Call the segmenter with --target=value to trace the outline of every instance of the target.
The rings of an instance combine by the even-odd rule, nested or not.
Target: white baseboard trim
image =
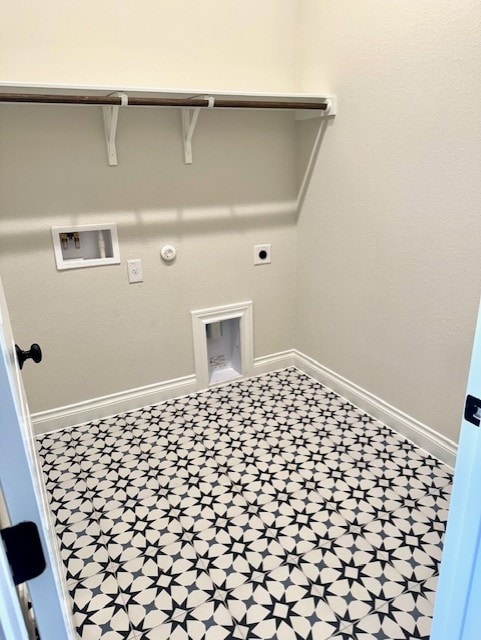
[[[289,350],[281,352],[261,357],[254,359],[254,375],[261,375],[273,371],[284,369],[295,365],[295,357],[294,350]]]
[[[454,467],[457,450],[457,444],[350,381],[320,364],[305,354],[293,349],[254,359],[254,375],[259,375],[293,366],[345,398],[372,416],[380,420],[449,466]],[[195,375],[190,375],[97,398],[58,408],[32,414],[32,423],[36,434],[53,431],[124,412],[135,410],[170,399],[196,392],[198,388]]]
[[[73,426],[93,420],[105,418],[123,412],[135,410],[170,399],[179,397],[193,393],[199,390],[195,375],[189,375],[180,378],[169,380],[163,382],[100,397],[61,407],[32,414],[31,418],[35,434],[40,434]],[[290,350],[254,359],[254,376],[294,365],[294,351]]]
[[[195,375],[190,375],[159,383],[104,396],[54,409],[32,414],[31,418],[35,433],[39,434],[72,426],[93,420],[105,418],[122,412],[134,410],[170,399],[192,393],[197,390]]]
[[[323,366],[308,356],[294,349],[294,363],[297,368],[340,395],[373,417],[378,419],[452,468],[454,467],[457,451],[457,446],[454,442],[413,418],[352,382]]]

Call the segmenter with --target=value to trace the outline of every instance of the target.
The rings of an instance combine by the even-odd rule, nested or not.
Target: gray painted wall
[[[327,129],[298,225],[297,322],[295,346],[326,366],[450,438],[457,440],[480,291],[481,273],[479,242],[481,235],[481,79],[480,72],[481,6],[474,0],[453,3],[448,0],[389,2],[382,0],[326,0],[322,2],[306,0],[303,26],[303,89],[323,85],[338,93],[340,109],[334,123]]]
[[[294,347],[452,439],[457,437],[480,289],[481,269],[479,254],[481,191],[479,187],[481,160],[480,6],[477,0],[407,0],[399,4],[382,0],[303,0],[235,3],[214,1],[175,3],[144,1],[124,22],[117,17],[100,56],[98,35],[109,22],[113,0],[92,12],[87,4],[70,16],[79,35],[87,19],[93,35],[87,48],[67,30],[65,39],[50,37],[60,14],[43,13],[24,23],[21,4],[10,3],[5,25],[3,80],[191,86],[252,90],[333,92],[339,95],[340,113],[326,131],[304,205],[296,222],[292,204],[312,125],[303,123],[299,140],[290,116],[258,114],[202,114],[194,141],[194,166],[183,166],[178,112],[132,111],[121,112],[118,168],[106,167],[99,110],[3,106],[0,111],[0,273],[4,278],[16,334],[22,345],[38,339],[47,352],[41,378],[32,366],[24,371],[32,409],[37,411],[194,372],[189,310],[253,298],[255,307],[255,356]],[[121,266],[59,273],[55,269],[49,229],[51,225],[105,221],[118,221],[122,256]],[[252,245],[272,242],[273,264],[261,270],[252,266]],[[127,285],[125,259],[143,259],[145,283]],[[160,262],[159,248],[170,241],[180,249],[177,263],[169,268]],[[161,13],[166,38],[146,38]],[[133,35],[128,57],[123,56],[124,30]],[[21,24],[26,38],[12,37]],[[38,58],[24,45],[34,43]],[[178,47],[186,33],[188,46]]]
[[[193,147],[194,165],[184,165],[179,110],[133,109],[120,113],[117,168],[107,166],[100,108],[2,106],[0,117],[2,140],[0,161],[0,267],[17,341],[24,347],[37,340],[46,354],[41,367],[25,366],[24,377],[32,412],[49,409],[194,373],[190,310],[253,299],[254,305],[255,357],[291,348],[294,323],[296,154],[296,133],[292,113],[212,112],[200,114]],[[56,271],[50,226],[115,221],[118,225],[122,265],[62,271]],[[273,264],[253,267],[253,246],[272,242]],[[142,258],[144,283],[128,285],[126,259]],[[177,260],[168,266],[160,260],[160,247],[170,242],[179,250]]]

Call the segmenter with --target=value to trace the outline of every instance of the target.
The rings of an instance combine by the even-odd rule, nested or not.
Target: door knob
[[[31,345],[30,350],[26,351],[22,350],[18,345],[15,345],[17,359],[21,370],[24,363],[27,359],[32,359],[35,363],[39,363],[42,359],[42,352],[40,347],[37,343]]]

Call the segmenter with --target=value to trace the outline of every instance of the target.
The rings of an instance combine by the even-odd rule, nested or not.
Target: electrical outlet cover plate
[[[266,244],[264,245],[254,245],[254,265],[271,264],[271,244]]]
[[[143,281],[142,268],[141,259],[133,259],[131,260],[127,260],[127,267],[128,273],[129,283],[137,283]]]

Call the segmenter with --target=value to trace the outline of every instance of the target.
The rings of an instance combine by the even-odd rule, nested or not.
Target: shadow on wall
[[[229,206],[233,204],[266,203],[296,199],[296,127],[291,113],[271,113],[247,111],[202,113],[193,140],[193,165],[184,165],[180,109],[133,109],[120,113],[117,140],[119,166],[111,167],[107,164],[101,110],[96,107],[72,107],[21,105],[2,106],[0,110],[1,127],[5,133],[0,161],[1,199],[2,211],[9,217],[30,217],[94,213],[105,211],[184,209]]]
[[[193,142],[194,161],[192,165],[184,164],[179,110],[133,109],[120,113],[117,141],[119,164],[115,168],[107,165],[101,110],[95,107],[8,105],[0,109],[1,126],[4,133],[0,163],[0,228],[2,251],[14,251],[28,243],[34,248],[47,226],[91,223],[103,218],[124,224],[134,236],[157,230],[169,234],[181,228],[183,232],[193,235],[218,231],[252,229],[292,223],[307,186],[316,155],[327,127],[327,119],[320,128],[318,120],[295,122],[292,112],[222,111],[201,113]]]
[[[134,240],[140,239],[153,235],[171,236],[181,230],[183,234],[190,236],[229,232],[240,233],[244,230],[252,231],[292,225],[296,218],[296,200],[284,202],[234,205],[230,207],[211,207],[207,209],[196,208],[179,210],[137,211],[122,211],[100,212],[93,214],[79,214],[58,216],[58,220],[52,216],[40,219],[28,219],[21,225],[18,219],[0,219],[0,245],[2,254],[24,251],[33,251],[50,242],[50,233],[45,234],[51,226],[61,225],[94,224],[101,218],[103,222],[115,221]]]
[[[329,127],[334,124],[333,118],[324,118],[320,120],[316,119],[301,121],[298,124],[297,153],[297,195],[296,206],[297,216],[300,215],[309,186],[310,182],[322,144],[324,138]]]

